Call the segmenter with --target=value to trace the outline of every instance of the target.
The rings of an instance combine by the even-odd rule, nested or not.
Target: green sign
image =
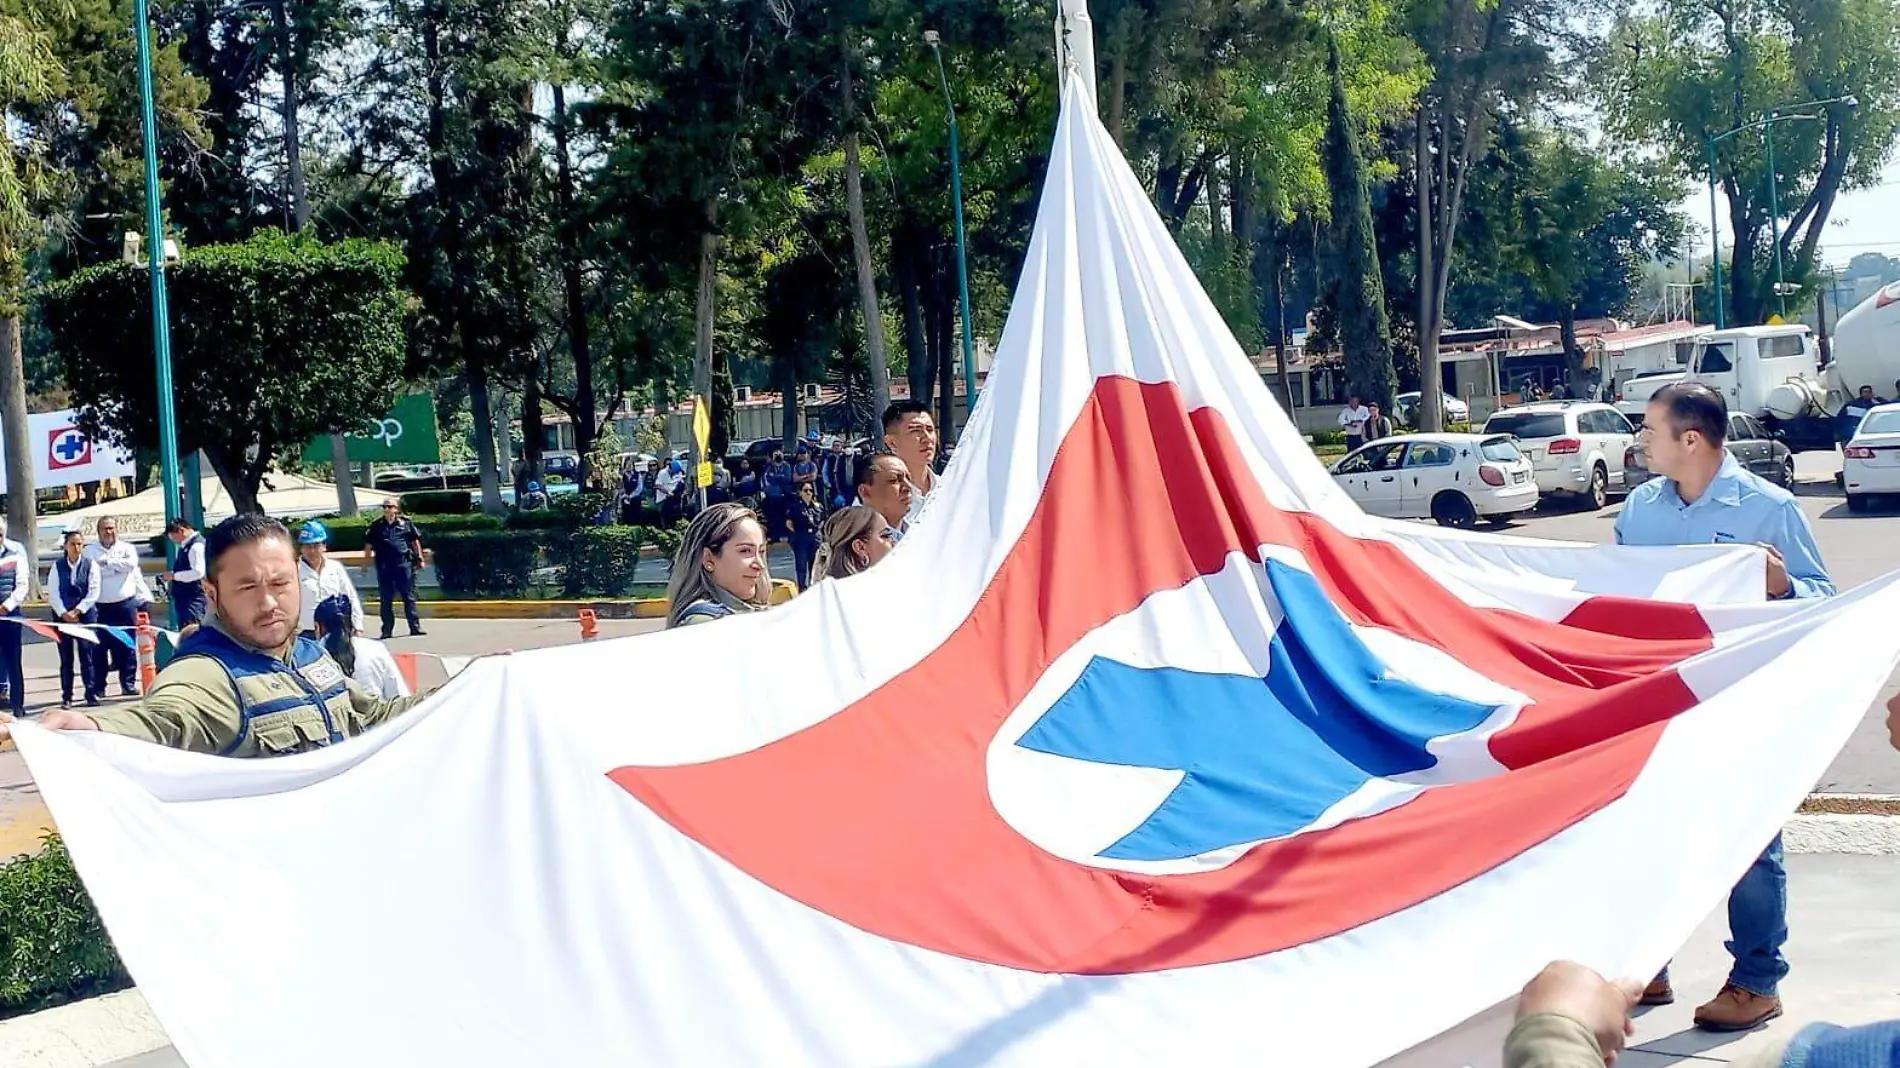
[[[418,393],[401,397],[387,416],[369,421],[360,431],[345,434],[348,458],[352,461],[386,464],[432,464],[440,462],[440,449],[432,394]],[[306,447],[302,458],[308,463],[330,462],[332,455],[328,439],[319,439]]]

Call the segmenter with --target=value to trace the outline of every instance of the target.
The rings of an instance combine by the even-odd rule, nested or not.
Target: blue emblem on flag
[[[1353,631],[1312,574],[1270,559],[1264,567],[1284,617],[1270,645],[1266,678],[1131,666],[1098,657],[1017,743],[1031,750],[1093,762],[1185,772],[1177,787],[1143,823],[1098,855],[1107,860],[1155,861],[1185,859],[1230,846],[1294,834],[1374,778],[1404,775],[1436,766],[1427,745],[1435,739],[1476,729],[1490,717],[1495,707],[1425,690],[1394,676]]]

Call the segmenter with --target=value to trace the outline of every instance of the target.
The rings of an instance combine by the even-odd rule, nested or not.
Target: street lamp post
[[[165,255],[157,151],[157,129],[152,69],[149,0],[136,0],[135,13],[144,149],[147,236],[154,331],[160,456],[167,524],[181,515],[177,448],[166,285],[164,273]]]
[[[1858,106],[1858,100],[1851,94],[1772,109],[1761,119],[1737,126],[1720,134],[1710,134],[1707,139],[1712,226],[1711,238],[1718,328],[1725,326],[1718,231],[1719,221],[1716,202],[1716,144],[1758,127],[1763,130],[1766,148],[1771,215],[1771,241],[1775,273],[1775,288],[1780,316],[1786,317],[1786,286],[1779,230],[1778,176],[1775,167],[1773,136],[1773,125],[1786,121],[1814,121],[1822,117],[1807,110],[1839,104],[1851,109]]]
[[[936,30],[925,30],[924,38],[931,48],[935,59],[946,104],[948,122],[954,221],[962,328],[966,401],[965,424],[973,413],[977,397],[972,318],[973,313],[969,291],[966,236],[960,166],[960,146],[958,121],[940,50],[940,36]]]

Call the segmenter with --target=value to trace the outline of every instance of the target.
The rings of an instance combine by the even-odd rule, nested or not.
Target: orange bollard
[[[579,613],[579,621],[582,641],[592,641],[598,637],[598,619],[596,611],[590,608],[580,608]]]
[[[155,682],[157,673],[155,632],[151,624],[149,613],[140,611],[136,617],[136,648],[142,692],[149,693]]]

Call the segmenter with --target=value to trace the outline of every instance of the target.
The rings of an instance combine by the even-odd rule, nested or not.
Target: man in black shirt
[[[411,636],[424,635],[419,619],[414,589],[415,571],[421,565],[421,542],[419,530],[413,522],[401,512],[399,503],[392,499],[383,503],[383,515],[367,528],[365,546],[372,555],[376,569],[381,605],[381,639],[390,640],[394,631],[394,597],[402,597]]]

